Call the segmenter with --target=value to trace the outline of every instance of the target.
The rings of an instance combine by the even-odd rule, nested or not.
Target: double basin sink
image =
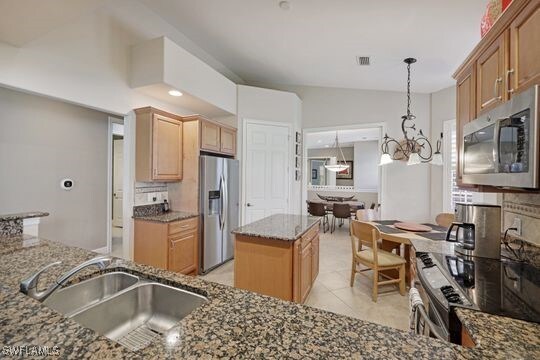
[[[43,304],[65,315],[78,323],[99,333],[113,340],[134,351],[139,350],[161,339],[171,339],[169,332],[174,329],[180,320],[207,301],[205,297],[191,292],[147,280],[128,273],[119,271],[106,273],[58,290],[46,299]]]

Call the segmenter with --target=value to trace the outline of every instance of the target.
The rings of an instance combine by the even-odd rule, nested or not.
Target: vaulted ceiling
[[[406,73],[402,60],[407,57],[417,57],[419,62],[413,66],[413,92],[431,92],[453,85],[451,75],[480,39],[480,20],[488,0],[385,0],[289,0],[290,10],[280,9],[279,0],[140,0],[248,83],[271,83],[403,91],[405,87]],[[356,64],[356,56],[370,56],[372,65],[363,67]]]

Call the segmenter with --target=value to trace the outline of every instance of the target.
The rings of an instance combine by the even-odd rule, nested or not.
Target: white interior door
[[[123,225],[123,204],[123,148],[123,139],[114,139],[113,142],[113,193],[112,210],[113,218],[112,223],[113,227],[117,227],[121,228]]]
[[[244,211],[246,224],[253,222],[276,213],[289,213],[289,187],[290,183],[289,168],[289,127],[285,126],[247,123],[246,127],[245,164],[245,196]]]

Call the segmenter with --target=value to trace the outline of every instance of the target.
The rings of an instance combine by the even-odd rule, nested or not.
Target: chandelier
[[[336,149],[336,156],[335,158],[331,158],[328,164],[327,165],[326,161],[324,167],[328,170],[334,172],[340,172],[349,168],[350,167],[347,163],[341,148],[339,145],[338,134],[336,130],[336,136],[335,141],[333,145]],[[339,158],[340,154],[343,161],[340,164]]]
[[[416,58],[407,58],[403,60],[407,65],[408,78],[407,81],[407,111],[406,115],[402,116],[402,122],[401,126],[403,134],[403,140],[399,141],[385,134],[381,148],[382,153],[379,165],[385,165],[391,163],[395,160],[407,160],[407,165],[413,165],[429,162],[434,165],[442,165],[443,161],[441,152],[442,138],[442,132],[440,137],[437,141],[436,151],[433,154],[433,149],[431,144],[421,129],[415,134],[410,134],[409,131],[416,132],[416,126],[414,122],[416,118],[411,112],[411,96],[410,92],[411,78],[411,64],[416,62]]]

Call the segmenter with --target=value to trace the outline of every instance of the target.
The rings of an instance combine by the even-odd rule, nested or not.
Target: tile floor
[[[348,225],[346,224],[341,228],[337,228],[333,234],[321,232],[320,241],[320,271],[309,296],[305,304],[317,308],[344,315],[361,319],[404,330],[408,330],[408,296],[400,296],[396,286],[387,286],[379,288],[379,295],[377,303],[371,301],[371,278],[357,274],[354,286],[350,288],[349,283],[351,267],[351,245],[348,233]],[[234,261],[230,261],[206,275],[202,277],[207,280],[233,286],[233,277]]]

